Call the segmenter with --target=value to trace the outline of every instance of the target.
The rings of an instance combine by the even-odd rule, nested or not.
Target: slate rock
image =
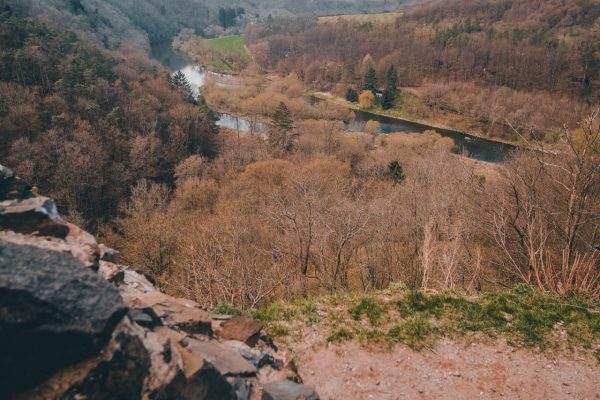
[[[163,326],[161,319],[160,319],[152,308],[146,307],[148,308],[134,308],[129,310],[129,315],[135,323],[141,326],[149,329],[153,329],[157,327]]]
[[[127,312],[116,288],[102,279],[72,256],[54,251],[0,241],[0,369],[3,383],[0,387],[0,398],[4,398],[9,393],[30,387],[57,370],[85,359],[97,353],[106,345],[115,327]]]
[[[100,260],[105,261],[113,263],[118,263],[120,260],[120,252],[117,250],[111,248],[103,244],[99,244],[100,254]]]
[[[319,400],[319,397],[315,390],[310,387],[287,380],[280,380],[263,385],[263,391],[262,400]]]
[[[201,367],[196,370],[194,374],[188,377],[181,374],[166,388],[161,392],[150,397],[151,400],[238,400],[236,390],[220,373],[216,368],[209,363],[203,363]]]
[[[31,390],[17,395],[13,400],[102,399],[148,399],[170,385],[181,372],[182,359],[172,345],[169,333],[160,330],[149,331],[136,324],[126,316],[115,329],[109,342],[98,355],[79,363],[62,369],[45,381]]]
[[[234,350],[214,340],[205,342],[193,339],[189,339],[186,349],[194,355],[202,360],[211,364],[225,377],[231,376],[244,377],[248,377],[255,376],[257,371],[255,366]]]
[[[251,363],[258,369],[268,366],[276,370],[279,370],[283,368],[283,362],[274,358],[271,354],[257,348],[253,348],[242,342],[233,340],[223,342],[222,344],[234,350]]]
[[[222,324],[219,336],[228,340],[237,340],[246,343],[249,347],[254,347],[258,342],[263,325],[259,322],[248,317],[234,316]]]
[[[39,236],[48,236],[60,238],[66,238],[70,231],[68,224],[59,216],[55,203],[50,199],[43,197],[34,197],[18,201],[8,200],[0,202],[0,228],[14,231],[14,232],[26,234],[35,234]]]
[[[131,278],[133,274],[129,273],[125,275],[124,284],[119,287],[125,303],[130,307],[135,308],[153,308],[156,313],[161,319],[164,325],[191,334],[196,334],[212,336],[212,324],[210,314],[206,311],[201,309],[198,304],[192,301],[173,297],[160,292],[156,290],[150,285],[149,291],[145,292],[140,288],[141,284],[136,281],[132,283]]]
[[[144,381],[151,365],[150,356],[141,338],[122,332],[115,338],[118,347],[110,359],[101,362],[86,376],[84,380],[71,388],[61,399],[86,399],[109,400],[124,400],[141,398]]]

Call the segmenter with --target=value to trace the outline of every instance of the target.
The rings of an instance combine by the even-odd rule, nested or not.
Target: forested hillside
[[[169,184],[177,163],[191,154],[214,155],[216,127],[208,109],[190,98],[189,88],[182,87],[157,65],[148,60],[142,50],[129,51],[127,56],[95,47],[80,40],[72,32],[52,29],[41,23],[19,18],[7,9],[0,14],[0,157],[45,192],[55,196],[61,209],[75,221],[85,224],[108,220],[115,215],[121,202],[127,198],[132,184],[143,178]]]
[[[377,0],[373,1],[361,0],[329,0],[325,1],[307,0],[272,0],[262,1],[238,0],[174,0],[166,2],[161,0],[1,0],[0,4],[9,4],[17,14],[41,19],[56,26],[75,30],[84,37],[96,40],[108,47],[115,48],[123,44],[142,46],[148,48],[150,43],[165,40],[170,40],[183,29],[191,29],[200,35],[206,27],[213,25],[228,28],[219,17],[223,10],[242,8],[250,20],[266,18],[270,15],[294,15],[305,14],[314,15],[391,10],[406,2],[405,0]]]
[[[404,111],[417,117],[428,115],[427,107],[436,107],[476,119],[484,131],[509,133],[513,130],[504,121],[528,131],[549,132],[566,123],[573,126],[588,113],[587,105],[596,103],[600,97],[600,2],[596,0],[551,1],[541,0],[528,1],[512,0],[474,1],[453,0],[432,2],[410,9],[391,24],[363,23],[341,20],[334,23],[320,23],[311,19],[276,21],[261,26],[253,25],[247,29],[246,36],[257,62],[267,69],[275,69],[283,74],[294,72],[306,82],[320,89],[333,89],[342,93],[349,87],[359,91],[364,85],[365,73],[373,66],[380,89],[384,87],[386,70],[392,65],[396,67],[399,87],[418,87],[422,102],[416,105],[406,102]]]

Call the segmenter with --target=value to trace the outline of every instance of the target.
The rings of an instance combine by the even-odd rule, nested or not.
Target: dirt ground
[[[306,340],[291,346],[296,358],[299,371],[306,384],[316,387],[322,400],[409,399],[545,399],[600,399],[600,364],[591,353],[542,353],[527,349],[516,349],[503,342],[464,344],[443,338],[433,349],[413,350],[404,345],[397,345],[390,349],[368,349],[355,342],[348,342],[338,345],[315,345]]]

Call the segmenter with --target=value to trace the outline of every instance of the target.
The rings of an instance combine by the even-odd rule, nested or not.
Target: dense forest
[[[211,158],[215,153],[216,129],[212,115],[206,107],[190,97],[189,88],[164,72],[146,57],[142,50],[130,51],[126,58],[120,53],[107,51],[82,42],[71,32],[52,29],[42,23],[18,18],[7,7],[0,15],[0,131],[2,136],[0,158],[42,190],[57,199],[61,210],[79,223],[93,228],[97,222],[108,220],[116,214],[120,203],[127,198],[130,186],[142,178],[165,183],[171,182],[176,164],[191,154],[200,154]]]
[[[362,23],[341,20],[335,23],[321,23],[311,19],[281,20],[262,25],[248,26],[246,37],[258,63],[266,69],[275,69],[283,74],[294,72],[304,81],[321,89],[334,89],[341,93],[348,87],[360,88],[368,69],[373,66],[382,89],[386,70],[393,64],[397,69],[398,85],[404,87],[419,87],[427,105],[442,107],[460,113],[474,115],[489,130],[498,129],[497,121],[508,121],[515,126],[541,131],[548,131],[567,123],[572,127],[589,112],[588,105],[597,103],[600,96],[600,3],[596,0],[550,1],[530,1],[504,0],[477,2],[456,0],[433,2],[409,9],[392,24]],[[411,114],[424,114],[423,110],[411,109]],[[500,130],[511,130],[505,123]]]

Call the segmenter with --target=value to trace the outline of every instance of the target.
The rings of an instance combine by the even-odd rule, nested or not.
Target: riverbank
[[[521,142],[517,142],[499,138],[491,138],[482,132],[464,131],[450,127],[440,125],[430,120],[417,118],[396,112],[383,110],[378,108],[363,109],[358,104],[346,100],[329,92],[309,92],[309,96],[332,103],[338,106],[344,107],[349,109],[383,117],[392,118],[399,121],[427,126],[434,130],[439,130],[457,133],[472,138],[515,147],[515,148],[528,149],[533,147]]]

